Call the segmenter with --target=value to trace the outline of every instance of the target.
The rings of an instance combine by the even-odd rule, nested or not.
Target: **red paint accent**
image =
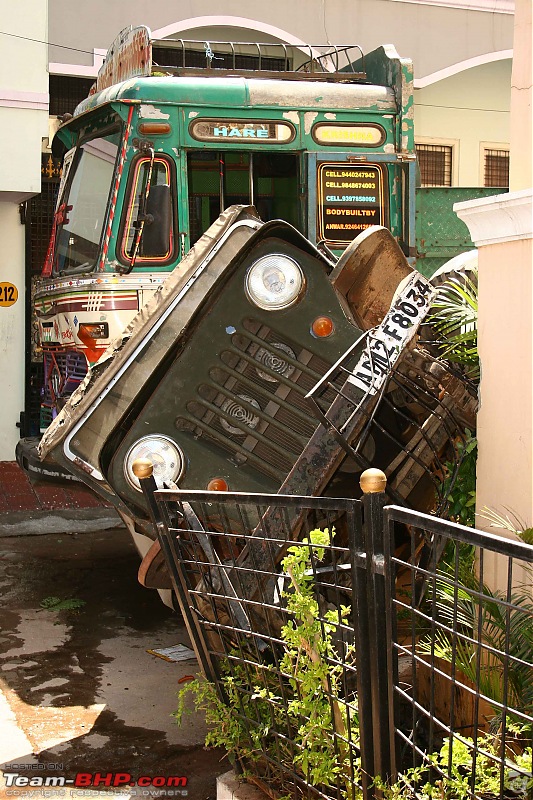
[[[91,337],[87,332],[80,327],[78,331],[78,338],[80,339],[87,350],[85,354],[87,359],[91,364],[96,362],[102,353],[104,348],[100,345],[97,344],[96,340]]]
[[[131,126],[133,113],[133,106],[130,105],[121,152],[117,169],[117,173],[114,186],[106,231],[102,248],[102,251],[98,267],[99,271],[103,271],[105,267],[105,260],[108,252],[112,225],[114,217],[119,186],[123,170],[127,146],[131,130]]]
[[[67,217],[68,212],[72,209],[72,205],[67,206],[64,202],[57,209],[54,215],[53,224],[46,256],[42,271],[41,276],[47,278],[51,276],[53,267],[54,248],[57,231],[58,226],[69,221]]]

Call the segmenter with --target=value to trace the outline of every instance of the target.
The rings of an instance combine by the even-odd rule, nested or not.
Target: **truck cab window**
[[[55,273],[67,273],[88,272],[95,265],[99,251],[109,197],[111,189],[117,156],[119,135],[118,131],[108,136],[92,139],[83,143],[78,149],[69,172],[68,184],[57,211],[58,236],[57,243]]]
[[[151,159],[149,155],[138,158],[133,167],[133,174],[130,180],[129,197],[126,207],[120,256],[122,261],[129,261],[134,254],[139,226],[143,228],[138,249],[134,259],[137,265],[169,262],[173,255],[175,238],[174,233],[174,221],[171,209],[167,209],[171,221],[168,231],[168,235],[162,240],[154,252],[153,245],[149,250],[143,246],[149,225],[158,225],[160,220],[154,219],[148,214],[150,193],[158,186],[171,186],[171,171],[170,162],[166,159],[156,157],[151,164]],[[165,202],[172,203],[170,191],[165,196]]]
[[[264,152],[205,150],[188,152],[189,227],[192,246],[226,207],[234,204],[255,205],[262,220],[281,218],[302,230],[299,214],[299,198],[298,191],[299,161],[298,154],[272,151]]]

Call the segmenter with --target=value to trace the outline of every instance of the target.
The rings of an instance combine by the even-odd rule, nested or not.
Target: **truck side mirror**
[[[146,207],[146,212],[141,243],[142,256],[147,257],[163,257],[169,252],[172,218],[171,190],[169,184],[151,185]]]

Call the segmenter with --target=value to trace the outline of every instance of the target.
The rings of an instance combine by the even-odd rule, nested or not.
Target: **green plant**
[[[528,527],[524,521],[508,509],[505,510],[509,513],[504,515],[485,507],[479,515],[491,523],[489,527],[504,529],[516,534],[520,538],[527,544],[533,545],[533,527]]]
[[[480,376],[480,369],[477,345],[478,294],[477,285],[477,271],[473,270],[469,273],[452,275],[438,287],[428,320],[438,337],[436,342],[440,355],[447,360],[460,366],[465,375],[472,381],[477,382]],[[454,463],[445,463],[446,472],[443,482],[443,491],[450,504],[448,516],[455,521],[471,527],[475,526],[477,439],[472,431],[467,430],[465,441],[459,441],[456,445],[457,456],[460,463],[456,476]]]
[[[188,713],[187,698],[189,694],[193,695],[195,707],[204,713],[208,729],[204,743],[209,747],[223,747],[229,752],[246,761],[255,761],[261,752],[261,741],[254,741],[254,727],[250,728],[245,723],[245,713],[251,714],[251,719],[256,719],[259,714],[264,720],[265,727],[270,717],[266,704],[255,704],[251,708],[251,693],[241,691],[246,685],[245,671],[237,665],[233,667],[233,675],[229,671],[226,664],[222,680],[226,697],[224,702],[219,698],[214,684],[200,677],[186,684],[178,694],[178,707],[173,715],[179,724],[185,713]],[[248,696],[250,703],[245,702]],[[264,733],[266,728],[262,727]]]
[[[442,357],[461,366],[468,377],[472,380],[479,380],[480,372],[477,342],[478,295],[477,280],[477,270],[469,273],[451,276],[438,287],[436,295],[428,321],[439,336],[437,344]]]
[[[452,462],[445,462],[446,475],[443,484],[442,491],[449,503],[447,516],[452,520],[470,527],[475,527],[476,479],[477,451],[477,439],[467,428],[464,441],[458,441],[456,445],[457,455],[459,462],[459,467],[455,475],[456,465]]]
[[[50,611],[76,611],[86,605],[86,601],[76,598],[64,599],[54,596],[50,596],[43,599],[40,603],[42,609]]]
[[[297,769],[315,786],[326,786],[338,783],[345,785],[344,796],[353,800],[357,792],[359,758],[349,758],[353,747],[358,754],[358,723],[356,699],[342,699],[341,682],[343,667],[334,643],[335,633],[346,621],[351,609],[347,606],[327,611],[321,619],[314,591],[311,561],[320,562],[330,541],[329,531],[314,530],[300,545],[291,546],[281,565],[288,585],[283,594],[289,619],[280,632],[284,650],[279,666],[280,678],[269,670],[244,668],[231,658],[223,664],[221,683],[226,702],[220,699],[213,685],[201,679],[189,683],[179,694],[179,705],[175,715],[179,722],[184,712],[187,694],[193,693],[196,708],[204,711],[211,727],[206,740],[207,745],[221,745],[241,760],[250,763],[257,762],[265,751],[271,748],[275,761],[280,759],[280,738],[273,735],[275,729],[291,731],[292,745],[286,753],[287,764]],[[343,655],[345,662],[353,655],[353,648],[347,647]]]
[[[507,703],[511,706],[533,716],[533,686],[531,665],[533,661],[533,600],[529,588],[513,593],[510,599],[500,592],[493,592],[486,586],[481,587],[474,571],[463,568],[461,572],[461,582],[457,585],[442,571],[429,600],[436,604],[438,619],[445,627],[437,632],[433,638],[426,637],[418,645],[419,652],[427,654],[434,653],[436,657],[455,665],[479,690],[494,706],[495,720],[499,719],[499,705]],[[481,645],[477,644],[478,632],[481,639]],[[448,631],[457,629],[456,636]]]
[[[382,793],[384,800],[399,800],[408,796],[420,800],[469,800],[473,797],[502,798],[501,788],[516,798],[530,798],[533,787],[531,774],[532,752],[531,744],[520,745],[518,754],[508,747],[502,755],[501,740],[498,734],[481,733],[476,742],[471,738],[458,735],[445,739],[440,752],[427,755],[422,766],[405,770],[391,786],[379,778],[373,783]],[[510,723],[507,728],[514,733],[517,741],[530,740],[530,731]],[[503,788],[501,784],[500,763],[504,757]]]
[[[482,733],[475,746],[473,739],[457,735],[450,739],[446,739],[439,754],[431,759],[432,764],[447,774],[429,788],[428,796],[432,798],[449,797],[460,799],[471,797],[472,788],[476,795],[486,795],[501,796],[501,779],[499,759],[503,756],[505,760],[503,775],[503,788],[524,796],[530,791],[533,785],[531,781],[531,767],[532,753],[531,746],[523,747],[517,755],[509,746],[503,754],[499,734]],[[521,726],[511,726],[518,738],[528,733]],[[474,770],[474,754],[477,750]]]
[[[313,575],[310,569],[310,547],[294,546],[289,548],[287,557],[283,560],[283,570],[290,578],[292,590],[284,593],[291,618],[282,630],[281,635],[285,645],[285,653],[280,666],[288,678],[293,694],[288,708],[289,714],[299,721],[298,729],[301,745],[295,760],[316,785],[330,783],[332,777],[344,773],[348,776],[350,770],[349,749],[346,744],[349,728],[352,733],[352,745],[359,745],[356,739],[358,727],[356,702],[338,702],[341,695],[342,665],[335,650],[332,637],[340,625],[347,621],[351,609],[346,606],[325,612],[323,621],[319,621],[319,607],[313,591]],[[318,561],[322,561],[325,547],[330,543],[329,531],[314,530],[310,535],[314,557]],[[345,659],[353,655],[353,646],[345,654]]]
[[[355,800],[360,797],[360,760],[349,756],[358,753],[359,722],[356,696],[346,697],[341,660],[334,641],[351,610],[346,605],[320,616],[313,580],[313,566],[322,560],[330,539],[328,531],[312,531],[310,541],[290,547],[282,565],[287,587],[283,594],[289,618],[280,635],[284,651],[277,671],[243,662],[242,653],[235,652],[221,665],[224,700],[218,695],[214,685],[198,677],[179,693],[178,722],[184,714],[188,692],[193,694],[196,707],[204,711],[210,728],[205,744],[224,747],[251,771],[260,770],[263,756],[272,754],[272,762],[285,763],[288,771],[295,769],[313,786],[322,788],[323,795]],[[375,777],[374,784],[385,800],[408,798],[420,800],[468,800],[473,796],[500,797],[501,718],[498,731],[480,733],[476,741],[457,734],[444,742],[439,752],[426,754],[420,766],[403,771],[392,784]],[[444,571],[431,600],[437,603],[440,619],[466,633],[476,631],[480,613],[484,615],[482,628],[488,631],[486,644],[501,649],[507,621],[496,595],[489,595],[481,610],[478,599],[479,589],[472,570],[474,551],[463,548],[459,554],[446,553],[449,572],[459,560],[460,572],[466,584],[455,591]],[[531,797],[531,730],[508,717],[505,730],[514,734],[516,747],[505,752],[504,785],[518,797]],[[432,649],[429,641],[419,647],[449,661],[453,656],[457,667],[475,680],[475,650],[469,650],[468,639],[455,649],[443,633]],[[510,696],[506,699],[524,712],[532,714],[533,688],[528,670],[509,670]],[[518,655],[520,646],[533,647],[533,641],[519,611],[533,611],[533,601],[513,598],[518,607],[516,617],[510,616],[511,654]],[[482,670],[480,690],[495,699],[502,674],[501,663]],[[344,649],[344,662],[353,656],[353,648]],[[454,601],[459,609],[452,624]],[[523,650],[522,657],[531,661],[531,653]]]

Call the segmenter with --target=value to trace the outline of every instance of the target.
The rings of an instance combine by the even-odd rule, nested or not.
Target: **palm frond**
[[[457,584],[451,575],[443,573],[436,581],[429,598],[435,604],[438,621],[451,630],[437,630],[432,641],[428,636],[420,644],[420,653],[430,653],[457,666],[467,679],[478,685],[481,693],[498,704],[504,701],[504,671],[507,676],[507,704],[531,712],[533,707],[533,598],[529,590],[515,592],[508,598],[500,592],[493,592],[487,587],[480,584],[474,573],[468,580],[468,585]]]
[[[479,364],[477,348],[477,320],[478,310],[477,271],[470,275],[451,276],[438,287],[436,296],[432,305],[432,312],[428,320],[439,337],[437,343],[443,358],[462,365],[470,378],[479,380]]]
[[[517,515],[509,509],[505,508],[507,512],[505,515],[485,506],[478,515],[479,516],[490,522],[490,527],[499,528],[515,533],[520,538],[527,544],[533,545],[533,527],[527,527],[526,523]]]

